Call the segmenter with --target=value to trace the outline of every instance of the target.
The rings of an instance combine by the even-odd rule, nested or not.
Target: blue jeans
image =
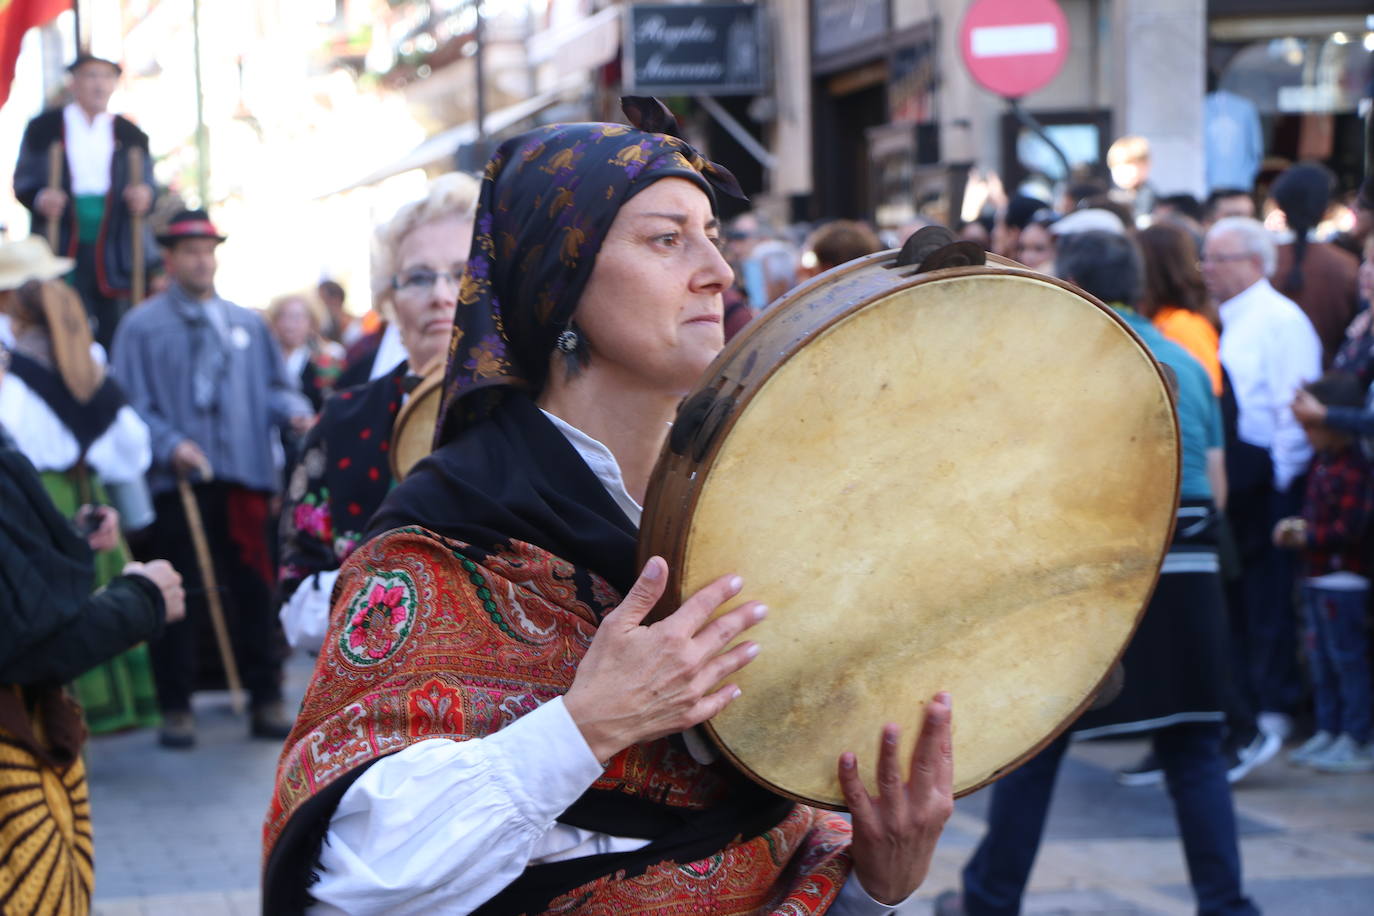
[[[1234,811],[1221,748],[1222,726],[1218,723],[1187,723],[1160,729],[1152,734],[1154,750],[1162,765],[1173,802],[1200,916],[1250,916],[1259,912],[1241,889],[1241,868]],[[1021,901],[1040,843],[1059,766],[1069,742],[1063,734],[1031,760],[993,785],[987,832],[963,871],[963,904],[968,916],[1015,916],[1020,913]]]
[[[1303,606],[1306,644],[1314,693],[1315,718],[1318,729],[1335,735],[1348,734],[1361,745],[1371,738],[1371,674],[1368,661],[1365,628],[1367,589],[1330,589],[1305,583],[1303,590]]]

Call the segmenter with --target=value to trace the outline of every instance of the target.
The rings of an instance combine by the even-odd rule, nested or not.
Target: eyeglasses
[[[1210,263],[1222,263],[1232,261],[1250,260],[1256,256],[1248,253],[1239,253],[1241,254],[1219,255],[1211,256],[1203,255],[1199,262],[1200,266]]]
[[[444,278],[456,288],[460,285],[463,269],[455,272],[438,271],[422,268],[417,268],[394,276],[392,282],[393,288],[398,291],[413,294],[426,294],[432,291],[440,278]]]

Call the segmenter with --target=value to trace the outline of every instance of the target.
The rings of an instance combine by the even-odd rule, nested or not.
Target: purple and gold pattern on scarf
[[[503,142],[487,165],[482,183],[469,262],[461,280],[436,436],[436,447],[451,439],[461,427],[490,409],[493,397],[469,397],[511,385],[537,391],[542,386],[558,334],[568,327],[603,242],[621,205],[660,177],[679,177],[693,182],[714,201],[716,192],[744,198],[734,175],[700,155],[691,145],[677,136],[674,116],[655,98],[626,98],[622,104],[633,126],[606,123],[550,124]]]

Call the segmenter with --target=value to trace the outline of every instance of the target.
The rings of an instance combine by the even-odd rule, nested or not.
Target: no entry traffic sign
[[[977,0],[969,8],[961,24],[961,48],[964,61],[974,79],[985,88],[1008,98],[1019,98],[1045,86],[1060,72],[1068,53],[1069,31],[1065,16],[1056,0]]]

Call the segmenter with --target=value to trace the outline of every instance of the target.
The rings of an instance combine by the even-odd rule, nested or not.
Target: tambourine
[[[665,556],[671,573],[658,618],[721,574],[738,573],[746,582],[739,600],[760,600],[771,608],[768,618],[742,636],[760,643],[760,655],[734,677],[743,694],[704,727],[723,752],[750,777],[783,796],[829,808],[844,808],[835,768],[841,752],[853,750],[872,762],[883,723],[903,724],[903,760],[914,746],[924,704],[940,689],[952,694],[956,795],[978,789],[1036,753],[1085,709],[1138,626],[1170,540],[1180,478],[1179,436],[1172,395],[1158,363],[1119,316],[1083,291],[962,243],[922,230],[900,251],[884,251],[829,271],[787,295],[732,339],[680,410],[650,483],[641,526],[640,557]]]
[[[389,464],[394,480],[400,483],[414,465],[431,453],[442,393],[444,361],[438,360],[428,368],[399,411],[393,425],[391,444],[389,451]]]

